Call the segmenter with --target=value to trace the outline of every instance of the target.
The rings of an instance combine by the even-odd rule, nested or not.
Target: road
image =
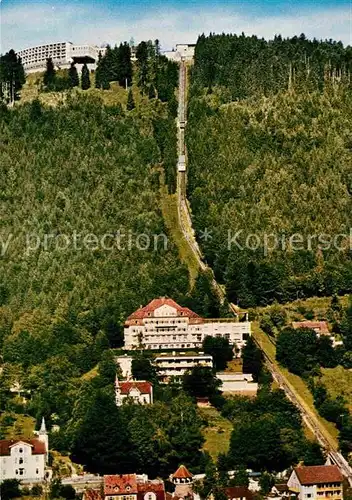
[[[216,281],[212,269],[204,262],[204,258],[197,242],[192,224],[190,209],[186,191],[187,181],[187,152],[185,142],[185,130],[187,122],[187,67],[185,62],[181,62],[179,74],[179,96],[178,119],[178,152],[179,156],[185,157],[185,162],[181,169],[178,163],[177,180],[178,210],[179,223],[184,237],[197,260],[199,268],[204,271],[208,270],[212,273],[213,279],[213,285],[221,301],[224,302],[225,298],[225,292]],[[274,379],[285,392],[287,396],[299,409],[304,421],[314,434],[317,440],[324,448],[328,455],[328,460],[332,463],[338,465],[341,471],[348,479],[352,487],[352,469],[342,455],[338,452],[334,441],[313,412],[309,408],[304,401],[285,377],[278,369],[262,345],[255,339],[264,354],[267,365]],[[234,304],[230,304],[231,310],[235,316],[239,316]]]

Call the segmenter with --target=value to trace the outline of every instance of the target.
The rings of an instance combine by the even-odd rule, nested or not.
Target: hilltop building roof
[[[165,297],[154,299],[148,304],[144,307],[141,307],[130,315],[127,319],[127,321],[134,320],[142,320],[149,317],[154,317],[154,312],[161,307],[166,305],[175,309],[178,315],[190,318],[200,318],[200,316],[186,307],[183,307],[176,303],[173,299]]]

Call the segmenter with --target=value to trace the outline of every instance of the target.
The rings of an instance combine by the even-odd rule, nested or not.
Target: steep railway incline
[[[191,251],[197,260],[199,269],[204,270],[209,270],[213,276],[213,286],[222,302],[225,300],[225,292],[221,286],[217,283],[210,267],[204,262],[202,253],[197,242],[192,224],[190,209],[186,191],[187,181],[187,153],[185,143],[185,131],[187,120],[187,65],[183,60],[180,64],[179,79],[179,95],[178,118],[177,129],[178,127],[178,153],[177,178],[177,189],[178,211],[179,224],[185,240],[188,244]],[[255,334],[254,339],[263,352],[265,357],[266,363],[274,379],[285,392],[288,398],[297,406],[300,411],[304,421],[314,434],[317,440],[325,449],[328,454],[328,462],[338,465],[341,471],[347,478],[352,487],[352,469],[344,458],[339,452],[335,441],[319,420],[316,415],[292,385],[286,378],[258,338]],[[238,312],[233,304],[230,304],[231,310],[238,317]]]
[[[212,283],[221,302],[225,300],[225,293],[216,281],[212,269],[204,262],[204,258],[197,242],[192,224],[189,202],[187,198],[186,188],[187,184],[187,154],[185,142],[185,129],[187,121],[187,65],[183,60],[180,65],[179,78],[178,118],[177,122],[178,138],[178,154],[177,177],[177,187],[178,213],[179,223],[185,240],[188,243],[190,250],[194,255],[197,261],[199,269],[203,271],[209,271],[213,277]],[[233,313],[237,316],[238,314],[233,306]]]

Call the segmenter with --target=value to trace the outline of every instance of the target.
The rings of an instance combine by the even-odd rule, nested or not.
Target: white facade
[[[231,344],[241,350],[251,333],[251,325],[249,321],[239,322],[228,319],[217,319],[211,320],[202,318],[188,309],[181,307],[171,299],[162,298],[154,300],[145,307],[138,310],[127,318],[125,323],[124,332],[125,349],[133,349],[139,347],[146,349],[172,349],[201,348],[203,341],[207,336],[227,338]]]
[[[326,479],[322,480],[321,476],[318,480],[314,481],[314,477],[310,482],[302,482],[297,474],[296,470],[293,470],[287,484],[290,492],[297,494],[299,500],[343,500],[343,486],[342,484],[343,478],[337,467],[333,465],[337,470],[337,474],[341,476],[341,478],[332,479],[330,475],[326,475]],[[316,469],[321,468],[322,470],[327,467],[332,467],[330,466],[314,466],[310,469]]]
[[[220,390],[225,393],[235,393],[252,395],[256,395],[258,390],[258,384],[254,382],[251,374],[233,373],[217,373],[217,377],[222,383]]]
[[[122,356],[118,356],[114,359],[120,367],[121,368],[122,376],[124,379],[128,379],[132,377],[132,363],[133,357],[126,354],[126,355]]]
[[[167,51],[163,52],[163,56],[164,55],[170,60],[177,62],[179,62],[183,60],[186,61],[191,61],[194,59],[195,49],[195,44],[177,44],[175,49],[171,51]]]
[[[46,466],[48,458],[49,445],[48,444],[48,435],[46,431],[44,419],[43,419],[40,431],[36,433],[38,438],[30,440],[0,440],[0,483],[6,479],[17,479],[25,483],[39,482],[43,481],[46,476]]]
[[[75,45],[70,42],[60,42],[28,48],[21,50],[17,54],[21,59],[26,73],[45,71],[47,59],[52,58],[54,65],[57,69],[62,69],[69,68],[72,61],[82,58],[86,59],[91,69],[95,69],[100,51],[103,55],[105,48],[100,48],[93,45]]]
[[[29,482],[43,481],[45,474],[45,454],[37,454],[33,455],[32,452],[33,445],[23,441],[19,441],[10,447],[10,456],[0,456],[1,463],[0,468],[1,472],[0,481],[7,479],[17,479]]]
[[[163,381],[167,381],[171,377],[181,377],[189,370],[198,365],[204,366],[212,368],[213,366],[213,359],[211,355],[202,355],[202,354],[190,356],[186,355],[178,355],[174,354],[171,356],[160,356],[154,359],[154,364],[158,370],[158,374]]]

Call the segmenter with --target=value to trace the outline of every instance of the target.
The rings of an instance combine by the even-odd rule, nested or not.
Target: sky
[[[0,52],[4,53],[11,48],[17,50],[41,44],[62,41],[70,41],[76,44],[87,43],[99,45],[108,43],[112,44],[129,41],[133,38],[135,42],[159,38],[163,50],[169,50],[179,43],[195,43],[199,34],[213,32],[239,33],[254,34],[268,39],[277,34],[288,36],[298,35],[303,32],[310,38],[341,40],[345,45],[352,44],[352,0],[238,0],[103,0],[0,0],[1,18],[0,29]]]

